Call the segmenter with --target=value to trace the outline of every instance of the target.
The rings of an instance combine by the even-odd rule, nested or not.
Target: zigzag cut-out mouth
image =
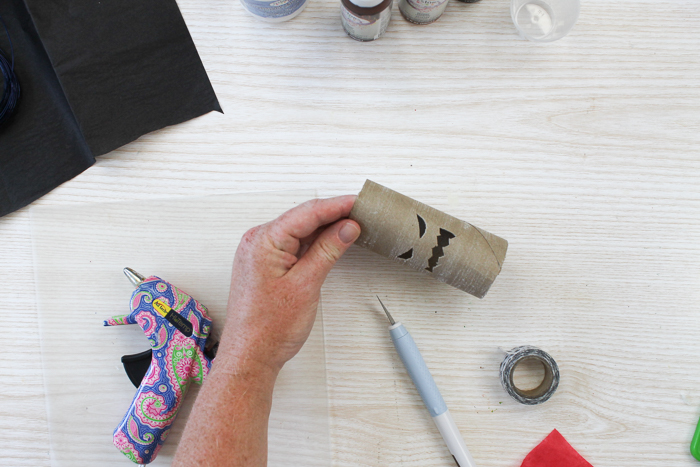
[[[437,246],[432,248],[432,255],[428,262],[428,267],[426,268],[429,272],[433,272],[433,270],[438,264],[440,258],[444,256],[444,248],[448,246],[450,242],[450,240],[456,236],[454,234],[440,227],[439,232],[440,234],[437,238]]]

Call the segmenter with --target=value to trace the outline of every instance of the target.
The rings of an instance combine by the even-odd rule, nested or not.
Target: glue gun
[[[130,305],[131,313],[103,321],[105,326],[138,324],[148,339],[151,349],[140,354],[123,356],[122,360],[129,379],[138,389],[124,418],[114,431],[113,440],[115,446],[135,464],[148,464],[155,459],[167,436],[192,381],[201,384],[210,370],[217,346],[205,350],[212,323],[205,307],[184,292],[156,276],[146,278],[128,267],[123,271],[136,288],[132,295]]]

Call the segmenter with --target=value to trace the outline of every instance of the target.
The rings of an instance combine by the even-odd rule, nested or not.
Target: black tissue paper
[[[14,117],[0,129],[0,216],[21,208],[91,166],[99,156],[130,142],[151,131],[182,122],[221,108],[175,0],[0,0],[0,14],[8,27],[14,48],[16,74],[23,91]],[[0,48],[9,56],[9,44],[4,30],[0,30]]]

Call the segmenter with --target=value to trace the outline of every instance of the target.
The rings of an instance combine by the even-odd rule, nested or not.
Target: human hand
[[[320,200],[312,200],[292,209],[273,221],[249,230],[243,237],[236,253],[233,266],[227,321],[222,337],[217,360],[221,357],[234,359],[233,365],[257,363],[277,373],[286,362],[298,353],[308,337],[314,323],[322,284],[334,264],[359,236],[360,226],[347,218],[357,197],[353,195]]]
[[[244,235],[234,258],[227,320],[212,368],[196,401],[172,466],[265,466],[267,459],[267,426],[275,380],[282,366],[298,352],[308,337],[314,322],[322,284],[333,265],[359,236],[360,228],[356,222],[347,219],[357,196],[345,196],[322,200],[312,200],[287,212],[272,222],[253,228]]]

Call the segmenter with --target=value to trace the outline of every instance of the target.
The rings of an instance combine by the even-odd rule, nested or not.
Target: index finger
[[[309,236],[320,227],[332,223],[349,215],[357,196],[353,194],[325,199],[316,199],[308,201],[288,211],[269,224],[270,234],[277,248],[295,254],[299,246],[299,240]]]

